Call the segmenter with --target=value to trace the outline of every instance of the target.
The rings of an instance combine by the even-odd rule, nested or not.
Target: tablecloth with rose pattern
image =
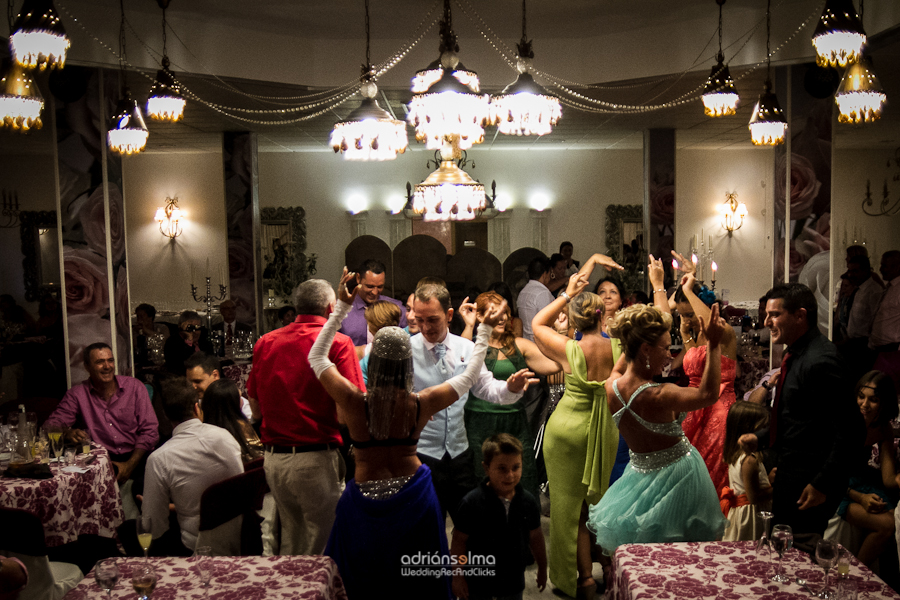
[[[107,450],[95,446],[91,453],[97,457],[84,473],[65,473],[55,462],[50,465],[54,477],[42,480],[12,478],[0,478],[0,506],[27,510],[39,518],[44,526],[46,546],[53,547],[76,541],[80,535],[92,534],[110,538],[115,537],[117,528],[124,520],[121,498]]]
[[[212,557],[211,581],[208,590],[201,587],[196,567],[197,558],[150,558],[157,573],[158,581],[152,600],[194,599],[213,600],[260,600],[265,599],[346,600],[347,595],[336,565],[331,558],[319,556],[248,556],[244,557]],[[120,580],[112,592],[112,597],[133,600],[135,595],[130,582],[132,567],[144,563],[142,558],[119,559]],[[91,573],[65,596],[64,600],[106,599],[106,594],[96,584]]]
[[[721,542],[695,543],[630,544],[619,547],[613,557],[613,579],[611,593],[606,597],[613,600],[669,599],[673,600],[707,598],[721,600],[737,600],[747,598],[766,600],[809,600],[812,596],[795,582],[796,578],[806,579],[812,589],[819,591],[824,581],[823,569],[813,562],[809,556],[793,548],[784,557],[784,568],[792,583],[780,584],[767,580],[774,572],[774,561],[766,562],[757,559],[754,551],[756,542]],[[851,563],[850,577],[857,585],[859,599],[900,599],[899,595],[868,569],[854,558]],[[831,571],[830,581],[833,589],[836,583],[835,570]]]

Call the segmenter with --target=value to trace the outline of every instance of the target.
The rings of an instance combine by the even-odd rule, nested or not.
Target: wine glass
[[[768,534],[770,522],[773,516],[773,512],[763,511],[759,511],[757,514],[763,522],[763,534],[757,543],[755,552],[758,560],[767,561],[771,558],[771,546]]]
[[[197,571],[202,587],[206,588],[210,585],[212,565],[211,554],[211,546],[200,546],[195,549],[195,556],[197,559]]]
[[[156,586],[158,579],[155,569],[150,563],[136,566],[132,571],[132,585],[134,590],[142,600],[146,600],[150,597]]]
[[[145,558],[145,563],[149,564],[148,551],[152,541],[152,517],[145,515],[139,515],[136,521],[136,529],[138,541],[144,552]]]
[[[781,583],[789,583],[791,578],[784,574],[783,561],[783,555],[792,547],[793,537],[791,526],[778,524],[773,528],[772,537],[772,545],[777,553],[779,558],[778,564],[776,566],[776,573],[769,580]]]
[[[108,600],[111,599],[111,592],[114,588],[119,578],[119,571],[115,559],[102,559],[96,563],[95,570],[95,579],[98,586],[102,589],[107,592]]]
[[[824,569],[825,575],[825,583],[823,588],[816,596],[821,599],[833,599],[836,595],[829,590],[829,571],[836,565],[838,558],[838,544],[832,540],[822,539],[818,541],[816,548],[816,559],[819,565]]]

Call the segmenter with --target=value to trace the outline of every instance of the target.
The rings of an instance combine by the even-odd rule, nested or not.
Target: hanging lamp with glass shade
[[[458,164],[464,161],[461,150],[454,144],[450,144],[438,152],[440,159],[438,168],[423,181],[416,185],[407,208],[422,216],[424,221],[458,221],[475,219],[488,205],[484,185],[470,177]]]
[[[817,64],[821,67],[829,66],[834,67],[843,67],[858,61],[867,38],[860,19],[853,5],[852,0],[826,0],[825,7],[812,36],[812,42],[817,54]]]
[[[779,145],[784,143],[788,126],[787,121],[776,96],[772,91],[771,74],[771,62],[770,39],[771,29],[770,8],[771,0],[767,0],[767,9],[766,13],[767,21],[767,77],[764,90],[754,108],[749,125],[753,145]]]
[[[496,125],[501,133],[508,135],[548,135],[561,117],[561,106],[558,98],[550,94],[534,80],[531,71],[534,55],[531,41],[526,38],[526,6],[523,0],[522,38],[517,47],[517,79],[498,95],[490,99],[490,123]]]
[[[9,43],[14,60],[23,67],[30,69],[63,68],[70,43],[62,23],[51,0],[24,0],[22,7],[12,27]]]
[[[840,113],[837,120],[842,123],[854,123],[871,122],[880,118],[886,98],[885,94],[876,75],[871,70],[868,57],[864,56],[857,62],[847,67],[835,97]]]
[[[44,102],[37,86],[28,72],[20,65],[14,61],[10,60],[3,71],[0,81],[0,121],[0,127],[23,132],[33,129],[39,129],[43,126],[40,117]]]
[[[735,115],[739,97],[728,67],[724,62],[724,54],[722,50],[723,29],[722,8],[726,0],[715,0],[719,6],[719,24],[718,28],[719,42],[719,50],[716,57],[717,63],[713,68],[706,82],[702,97],[705,115],[713,117]]]
[[[362,66],[361,85],[359,91],[363,98],[362,104],[345,119],[335,124],[332,132],[331,143],[335,153],[341,152],[345,160],[378,161],[393,160],[409,146],[405,122],[397,119],[379,106],[376,97],[378,90],[375,80],[375,69],[370,62],[370,34],[369,1],[365,1],[366,52],[366,63]]]
[[[107,137],[108,147],[112,152],[122,155],[128,155],[137,153],[143,150],[146,145],[149,133],[140,108],[137,102],[133,100],[125,82],[126,47],[125,42],[125,25],[124,0],[120,0],[121,16],[119,38],[119,52],[120,74],[123,86],[122,96],[118,103],[110,121]]]
[[[423,92],[415,94],[409,104],[408,122],[415,128],[417,141],[424,142],[429,149],[439,149],[450,140],[454,140],[459,149],[466,149],[484,141],[484,130],[489,118],[489,96],[478,93],[477,78],[467,86],[453,74],[460,66],[457,54],[459,47],[452,26],[449,0],[444,0],[444,16],[440,24],[441,38],[441,70],[440,77]]]
[[[167,53],[167,25],[165,13],[170,0],[157,0],[163,12],[163,29],[162,33],[163,45],[163,54],[161,64],[162,68],[157,73],[149,93],[146,107],[147,113],[152,119],[160,121],[175,122],[182,118],[186,102],[181,92],[181,88],[173,74],[169,69],[170,63]]]

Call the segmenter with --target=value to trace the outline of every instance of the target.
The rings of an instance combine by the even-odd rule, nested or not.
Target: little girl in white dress
[[[772,487],[759,453],[746,454],[740,448],[738,440],[742,434],[758,432],[768,421],[768,412],[766,408],[758,404],[746,401],[738,401],[729,410],[726,423],[726,435],[723,460],[728,466],[729,486],[720,490],[720,503],[728,522],[723,535],[723,541],[757,540],[762,536],[764,523],[757,513],[771,510]]]

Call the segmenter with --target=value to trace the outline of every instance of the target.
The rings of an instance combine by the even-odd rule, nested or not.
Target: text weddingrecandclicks
[[[484,555],[468,553],[464,554],[456,554],[426,553],[418,552],[414,554],[401,556],[401,575],[419,577],[450,577],[454,576],[481,577],[488,577],[496,575],[496,569],[490,568],[496,565],[495,555]]]

